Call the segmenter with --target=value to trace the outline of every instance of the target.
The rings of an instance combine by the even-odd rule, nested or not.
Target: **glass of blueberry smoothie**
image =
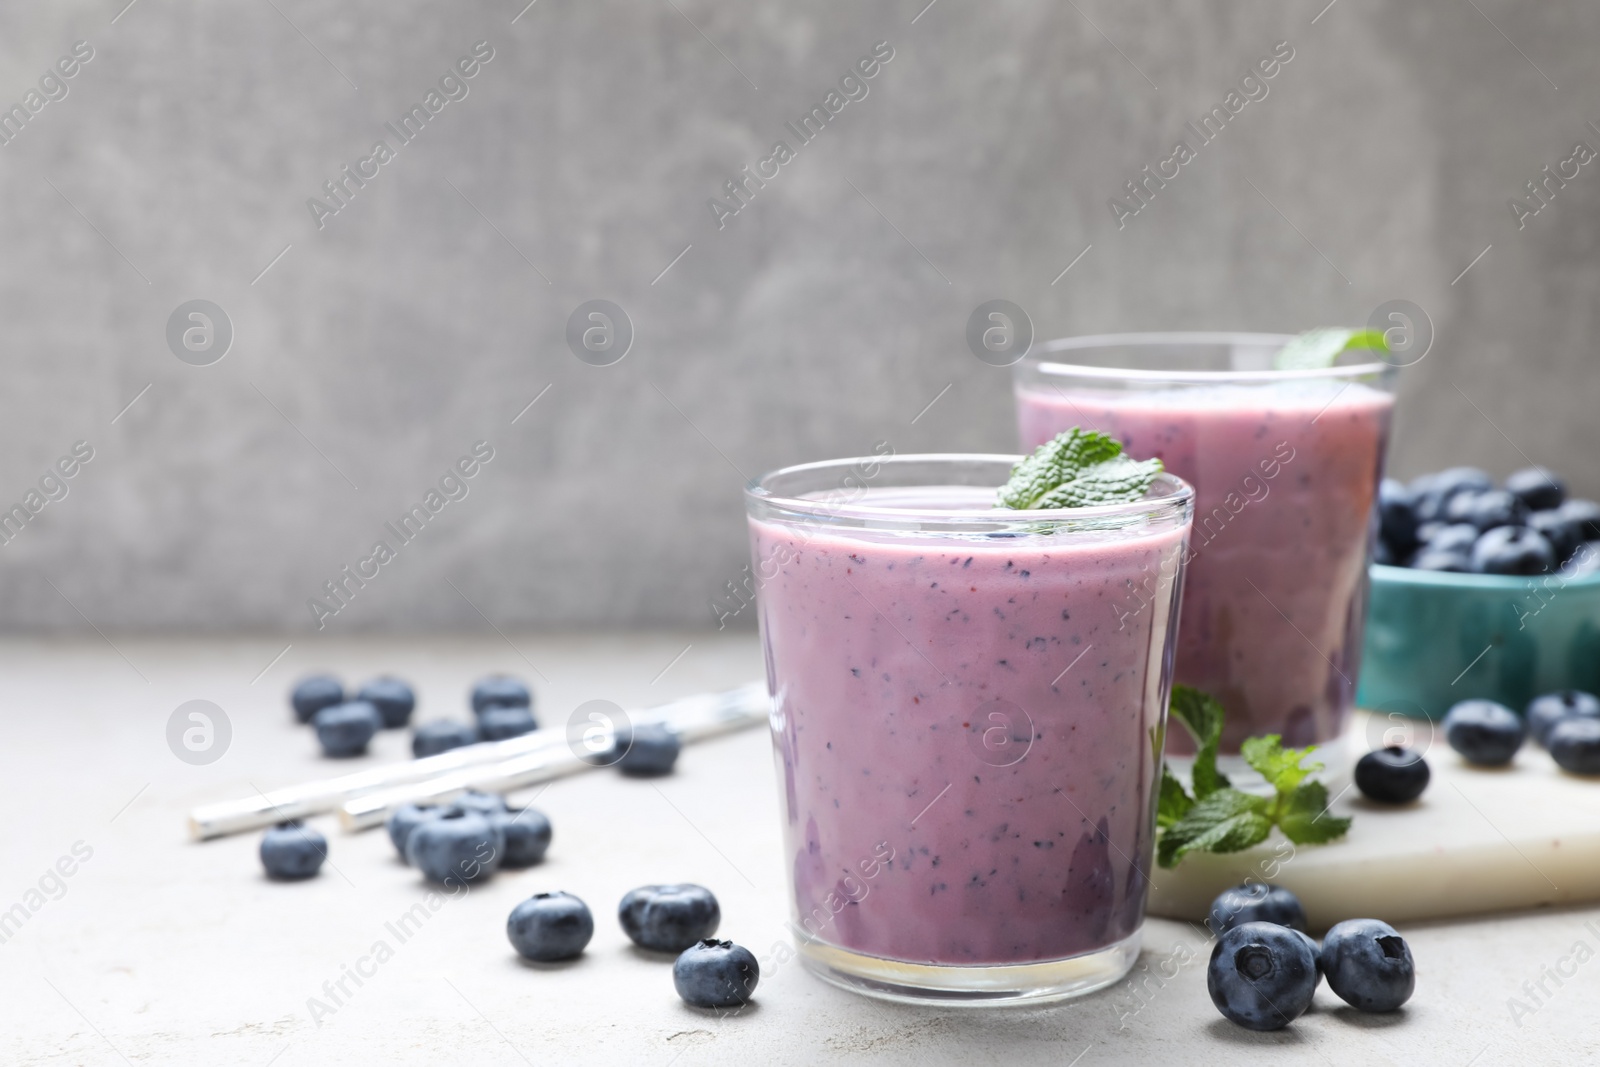
[[[1221,750],[1234,753],[1248,736],[1277,732],[1291,746],[1319,744],[1319,757],[1337,774],[1348,768],[1340,743],[1359,675],[1375,502],[1391,424],[1394,371],[1374,350],[1346,352],[1343,363],[1318,369],[1274,370],[1278,355],[1293,338],[1287,335],[1178,333],[1110,335],[1055,341],[1016,366],[1015,388],[1022,442],[1029,448],[1071,425],[1098,430],[1122,441],[1133,455],[1160,457],[1167,470],[1192,483],[1197,494],[1178,642],[1175,680],[1217,696],[1228,713]],[[1149,598],[1142,585],[1133,587],[1116,609],[1136,620]],[[1167,738],[1174,753],[1193,751],[1183,730]]]
[[[981,1004],[1058,999],[1102,988],[1123,976],[1136,960],[1147,892],[1183,563],[1194,492],[1178,478],[1162,473],[1132,502],[1018,511],[996,505],[1018,456],[906,455],[815,463],[776,471],[752,482],[746,495],[761,634],[773,702],[771,718],[796,940],[804,965],[832,983],[889,999]],[[1111,605],[1147,575],[1155,575],[1147,609],[1122,626]]]

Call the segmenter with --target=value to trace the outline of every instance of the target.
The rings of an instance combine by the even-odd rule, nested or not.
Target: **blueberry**
[[[1303,905],[1293,893],[1279,886],[1257,882],[1248,882],[1225,890],[1212,902],[1208,924],[1213,936],[1219,936],[1246,922],[1267,922],[1303,931],[1307,924]]]
[[[718,901],[708,889],[691,884],[645,886],[632,890],[623,897],[619,905],[618,914],[622,928],[629,938],[640,947],[654,951],[680,953],[698,941],[711,938],[718,928],[721,916]]]
[[[351,757],[364,754],[370,741],[382,726],[382,717],[372,704],[362,701],[354,701],[323,708],[315,714],[313,724],[324,755],[337,758]]]
[[[1450,524],[1440,521],[1432,521],[1428,522],[1419,522],[1416,531],[1416,537],[1419,544],[1425,544],[1440,530],[1445,528]]]
[[[447,720],[438,720],[420,725],[413,731],[412,748],[414,756],[420,758],[436,755],[455,748],[477,743],[480,739],[476,725]]]
[[[615,744],[622,754],[617,761],[618,768],[624,774],[640,777],[664,775],[670,773],[681,750],[681,742],[677,733],[658,723],[648,723],[619,731]]]
[[[1448,523],[1453,524],[1470,523],[1477,527],[1472,517],[1477,500],[1480,494],[1476,491],[1463,491],[1452,496],[1442,509],[1442,518]]]
[[[1503,765],[1509,762],[1523,742],[1526,732],[1526,724],[1515,712],[1501,704],[1487,700],[1476,699],[1459,702],[1447,711],[1443,723],[1447,742],[1470,763],[1487,766]]]
[[[1566,574],[1568,578],[1583,577],[1600,571],[1600,541],[1587,541],[1579,544],[1566,562]]]
[[[553,829],[547,816],[533,808],[508,809],[497,816],[505,838],[505,851],[501,861],[501,868],[519,869],[531,866],[542,860],[552,839]]]
[[[451,885],[474,881],[492,874],[498,867],[505,850],[505,833],[489,815],[452,805],[433,818],[421,822],[413,828],[407,842],[406,860],[431,881]]]
[[[1546,736],[1546,745],[1551,756],[1558,766],[1574,774],[1589,775],[1600,774],[1600,718],[1580,717],[1573,716],[1563,719],[1554,725]]]
[[[305,826],[297,819],[280,823],[266,831],[260,843],[259,853],[261,861],[269,877],[284,880],[298,880],[310,878],[317,874],[327,855],[327,843],[323,835],[316,830]]]
[[[1311,1003],[1318,981],[1317,958],[1300,932],[1268,922],[1245,922],[1222,935],[1212,951],[1207,971],[1208,990],[1214,1004],[1226,1018],[1248,1029],[1262,1031],[1280,1029],[1302,1014]]]
[[[442,806],[427,804],[403,804],[393,810],[386,823],[387,832],[401,859],[405,862],[408,841],[414,829],[422,823],[439,816],[445,810]]]
[[[1416,799],[1426,788],[1430,779],[1430,769],[1420,753],[1408,747],[1393,745],[1368,752],[1357,761],[1354,771],[1354,782],[1363,795],[1374,801],[1390,804],[1404,804]]]
[[[1493,490],[1473,495],[1463,494],[1453,499],[1448,512],[1453,522],[1463,500],[1467,502],[1459,521],[1468,522],[1481,531],[1504,526],[1517,526],[1525,524],[1529,511],[1522,501],[1505,490]]]
[[[1526,525],[1546,538],[1550,543],[1557,562],[1561,563],[1569,559],[1580,543],[1578,522],[1559,509],[1532,512],[1529,516]]]
[[[540,962],[554,962],[573,958],[581,953],[592,937],[594,926],[592,915],[586,904],[577,897],[565,892],[537,894],[513,907],[507,922],[507,936],[517,952],[527,959]]]
[[[1575,499],[1566,501],[1559,510],[1576,526],[1578,538],[1583,541],[1600,540],[1600,504],[1589,500]]]
[[[1413,506],[1413,497],[1405,485],[1393,479],[1384,479],[1380,484],[1378,498],[1379,529],[1381,542],[1390,547],[1396,555],[1404,556],[1417,546],[1417,521]]]
[[[1331,991],[1362,1012],[1386,1012],[1396,1010],[1411,997],[1415,985],[1414,960],[1408,944],[1389,924],[1373,919],[1352,919],[1337,924],[1328,931],[1323,940],[1321,965]]]
[[[453,799],[452,806],[485,814],[499,816],[509,811],[503,795],[475,790],[467,790]]]
[[[750,1000],[759,981],[759,965],[754,955],[747,949],[731,942],[706,938],[685,949],[674,962],[673,971],[674,984],[681,998],[691,1005],[704,1008],[723,1008],[743,1005]]]
[[[330,675],[313,675],[303,679],[296,684],[291,693],[291,703],[297,722],[304,724],[310,722],[317,712],[327,707],[343,703],[344,695],[342,684]]]
[[[473,713],[480,714],[489,707],[511,707],[532,708],[532,694],[528,686],[519,679],[506,675],[490,675],[478,680],[471,689],[470,700]]]
[[[1486,531],[1474,545],[1471,557],[1473,569],[1482,573],[1526,576],[1547,573],[1555,568],[1555,555],[1550,543],[1540,534],[1525,526],[1501,526]]]
[[[1567,490],[1565,484],[1560,478],[1544,468],[1532,467],[1512,473],[1506,480],[1504,488],[1522,501],[1527,508],[1534,511],[1557,508],[1565,502]]]
[[[1480,493],[1493,488],[1493,482],[1486,472],[1471,467],[1458,467],[1443,471],[1414,480],[1410,486],[1415,500],[1414,509],[1419,520],[1424,522],[1442,519],[1446,508],[1454,496],[1461,492]]]
[[[1424,550],[1469,553],[1479,537],[1480,532],[1477,527],[1468,523],[1442,524],[1435,528],[1424,546]]]
[[[1321,981],[1321,947],[1317,941],[1304,931],[1295,930],[1312,955],[1314,965],[1317,970],[1317,981]]]
[[[1535,698],[1523,709],[1529,734],[1538,743],[1545,744],[1547,736],[1557,722],[1567,717],[1600,718],[1600,698],[1584,691],[1569,689],[1543,694]]]
[[[1471,559],[1466,553],[1454,551],[1438,551],[1426,546],[1417,555],[1412,558],[1409,565],[1412,569],[1432,571],[1467,573],[1473,570]]]
[[[510,706],[491,706],[483,710],[478,717],[478,732],[484,741],[499,741],[529,733],[537,729],[537,721],[529,708]]]
[[[416,703],[414,692],[408,684],[394,677],[384,676],[372,680],[363,685],[356,695],[356,699],[373,704],[378,710],[383,720],[384,728],[392,729],[403,727],[408,724]]]

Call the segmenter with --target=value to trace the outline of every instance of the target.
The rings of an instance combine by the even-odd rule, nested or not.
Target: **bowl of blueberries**
[[[1483,470],[1460,466],[1402,483],[1386,478],[1380,488],[1367,624],[1357,703],[1363,707],[1439,719],[1466,694],[1521,708],[1537,694],[1557,690],[1600,691],[1600,502],[1571,498],[1561,477],[1542,467],[1519,470],[1498,486]]]

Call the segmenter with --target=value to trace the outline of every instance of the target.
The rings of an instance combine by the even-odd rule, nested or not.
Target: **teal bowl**
[[[1600,693],[1600,572],[1571,577],[1559,573],[1529,578],[1425,571],[1375,564],[1371,568],[1370,600],[1356,703],[1363,708],[1439,720],[1452,705],[1466,699],[1492,699],[1519,711],[1537,694],[1570,687]]]

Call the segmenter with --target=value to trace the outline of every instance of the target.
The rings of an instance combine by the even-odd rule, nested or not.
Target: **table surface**
[[[1600,1049],[1600,908],[1555,909],[1402,927],[1418,960],[1418,993],[1400,1014],[1362,1017],[1321,987],[1312,1010],[1284,1032],[1254,1035],[1220,1019],[1207,998],[1203,971],[1210,944],[1190,925],[1150,919],[1141,960],[1130,978],[1102,993],[1054,1007],[973,1011],[900,1007],[829,988],[791,961],[764,969],[756,1001],[736,1016],[695,1011],[673,994],[669,964],[633,951],[612,917],[616,901],[635,884],[685,880],[711,886],[723,905],[723,933],[769,960],[784,940],[785,896],[772,765],[765,731],[754,730],[687,748],[674,776],[641,782],[602,770],[548,784],[535,801],[557,828],[548,861],[528,871],[503,873],[440,906],[401,941],[389,928],[428,893],[379,832],[343,836],[329,817],[315,820],[330,838],[330,863],[314,881],[272,884],[260,874],[255,834],[193,844],[184,830],[189,808],[407,755],[404,733],[382,734],[367,760],[324,761],[307,729],[292,725],[284,692],[299,673],[329,667],[353,682],[389,670],[417,683],[420,718],[463,717],[469,681],[494,669],[522,674],[534,683],[547,724],[594,697],[634,708],[759,677],[760,649],[751,635],[670,633],[298,642],[277,660],[286,640],[0,642],[0,698],[9,742],[0,751],[4,800],[0,910],[13,924],[0,933],[0,1063],[119,1064],[609,1063],[656,1065],[889,1063],[1212,1064],[1539,1064],[1591,1061]],[[551,888],[575,892],[594,909],[598,929],[585,955],[569,966],[524,965],[505,942],[504,918],[517,901]],[[233,732],[225,756],[204,767],[181,762],[167,746],[167,722],[176,707],[197,698],[224,708]]]

